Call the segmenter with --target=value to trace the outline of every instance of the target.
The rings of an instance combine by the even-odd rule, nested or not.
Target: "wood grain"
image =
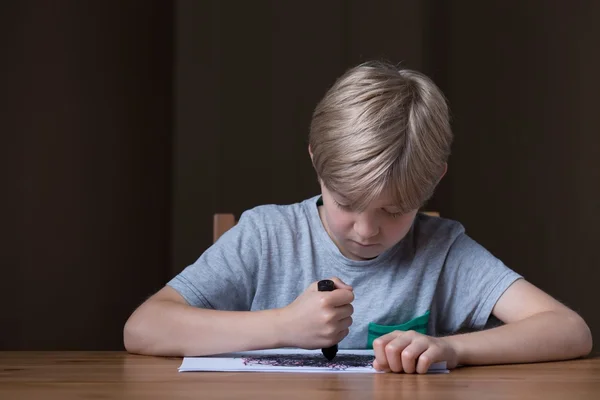
[[[181,373],[177,371],[181,358],[162,358],[131,355],[124,352],[0,352],[0,400],[39,399],[235,399],[329,399],[455,399],[600,399],[600,358],[551,363],[460,368],[443,375],[349,374],[230,373],[217,373],[201,372]]]

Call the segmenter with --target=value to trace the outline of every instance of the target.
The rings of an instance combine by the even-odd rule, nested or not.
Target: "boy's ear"
[[[310,144],[308,146],[308,151],[311,159],[311,163],[313,166],[314,169],[314,163],[312,150]],[[319,185],[322,185],[322,181],[321,181],[320,177],[317,176],[317,178]]]
[[[447,162],[445,163],[444,164],[444,169],[442,174],[439,179],[440,180],[444,177],[447,172],[448,168],[448,166]]]
[[[444,168],[442,173],[438,179],[437,184],[439,184],[439,183],[443,177],[444,177],[447,172],[448,168],[448,164],[446,163],[444,163]]]

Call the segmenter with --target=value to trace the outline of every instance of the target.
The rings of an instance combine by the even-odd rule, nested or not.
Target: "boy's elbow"
[[[593,339],[592,335],[591,330],[588,325],[587,325],[583,319],[581,319],[581,322],[583,326],[582,331],[583,329],[584,341],[583,339],[582,351],[583,349],[581,356],[585,356],[589,355],[592,351],[593,347]]]
[[[144,331],[142,325],[134,313],[126,322],[123,331],[123,340],[124,346],[127,352],[135,354],[147,354],[147,346],[144,345]]]
[[[123,331],[123,343],[126,351],[133,353],[139,353],[138,348],[136,345],[136,334],[134,325],[132,322],[130,317],[125,324]]]
[[[589,327],[585,321],[581,316],[574,312],[573,311],[569,317],[573,328],[573,333],[576,339],[575,341],[576,345],[574,350],[576,357],[583,357],[587,356],[592,352],[593,346],[593,340],[591,331]]]

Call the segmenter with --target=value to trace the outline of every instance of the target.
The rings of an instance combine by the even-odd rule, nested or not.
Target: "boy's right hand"
[[[349,332],[349,327],[352,323],[353,306],[350,304],[354,299],[352,287],[347,285],[338,278],[329,278],[335,283],[335,290],[328,292],[318,292],[317,282],[312,283],[307,289],[290,304],[282,309],[280,320],[284,337],[282,341],[284,347],[296,347],[308,349],[317,349],[331,346],[340,342]]]

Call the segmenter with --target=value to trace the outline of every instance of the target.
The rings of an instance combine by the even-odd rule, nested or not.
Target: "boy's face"
[[[393,246],[405,237],[411,226],[418,210],[399,215],[398,210],[385,195],[380,196],[368,209],[360,213],[347,208],[341,196],[331,192],[321,183],[323,206],[319,208],[319,214],[326,230],[341,252],[345,257],[355,260],[365,260],[374,258]]]

